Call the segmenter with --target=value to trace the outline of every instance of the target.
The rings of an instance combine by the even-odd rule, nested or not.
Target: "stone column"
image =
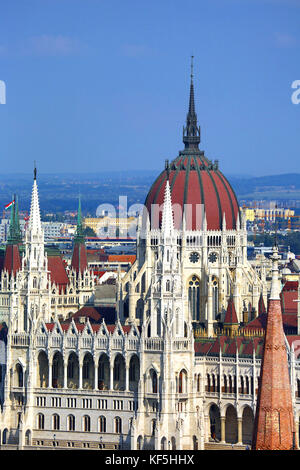
[[[242,418],[240,417],[237,418],[238,430],[238,442],[236,443],[241,444],[242,444]]]
[[[48,378],[48,388],[52,388],[52,361],[49,360]]]
[[[221,419],[221,442],[224,443],[225,443],[225,426],[226,420],[225,416],[221,416],[220,421]]]
[[[83,365],[80,361],[79,366],[79,389],[82,389],[82,371]]]
[[[128,391],[129,389],[129,366],[130,365],[126,364],[125,377],[125,391]]]
[[[113,390],[113,364],[110,364],[110,384],[109,389],[112,390]]]
[[[209,416],[205,416],[205,441],[208,442],[209,442],[210,436],[211,438],[210,422],[210,418]]]
[[[213,330],[213,292],[211,279],[211,275],[209,275],[208,280],[208,288],[207,307],[207,333],[208,337],[214,336],[213,335],[214,331]]]
[[[66,388],[67,388],[67,376],[68,364],[66,361],[64,364],[64,382],[63,387]]]
[[[98,367],[96,363],[96,361],[94,361],[94,389],[97,390],[98,390]]]

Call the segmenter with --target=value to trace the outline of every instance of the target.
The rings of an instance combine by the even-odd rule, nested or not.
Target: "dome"
[[[154,182],[147,196],[145,203],[150,219],[151,228],[159,228],[161,221],[161,213],[167,179],[169,179],[173,209],[174,227],[179,230],[182,226],[182,214],[184,209],[187,230],[200,230],[203,226],[198,213],[206,214],[207,230],[221,230],[226,222],[226,229],[236,229],[239,207],[236,196],[230,184],[219,169],[218,161],[213,162],[206,158],[203,151],[199,150],[200,136],[200,128],[197,124],[197,116],[195,111],[193,77],[191,74],[190,98],[186,124],[183,130],[183,141],[185,145],[184,150],[179,152],[179,156],[170,163],[166,162],[166,167]]]
[[[185,212],[190,211],[191,218],[186,216],[186,226],[187,230],[196,230],[200,229],[199,222],[199,217],[197,220],[197,214],[201,205],[205,212],[208,230],[221,230],[223,226],[224,215],[225,215],[226,229],[236,229],[237,217],[239,213],[239,208],[236,196],[229,182],[221,172],[218,167],[218,163],[213,163],[206,159],[203,152],[198,155],[179,155],[158,177],[153,184],[146,199],[145,204],[149,214],[152,228],[157,228],[153,221],[153,215],[154,211],[152,207],[161,206],[163,205],[165,189],[167,178],[169,179],[174,216],[174,225],[176,229],[180,229],[182,224],[182,211],[185,207]],[[182,209],[176,212],[176,206]],[[161,213],[159,219],[161,221]]]

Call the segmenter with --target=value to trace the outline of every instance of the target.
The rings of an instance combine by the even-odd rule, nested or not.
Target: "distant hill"
[[[269,200],[273,199],[282,200],[300,200],[300,174],[293,173],[289,174],[276,175],[256,177],[242,177],[232,176],[228,178],[236,193],[239,199],[265,199]]]
[[[42,213],[49,212],[62,212],[66,210],[77,210],[78,196],[81,195],[83,213],[95,214],[98,205],[106,203],[117,206],[119,202],[119,196],[127,196],[129,206],[135,203],[143,203],[150,188],[159,171],[137,171],[128,171],[104,172],[100,174],[90,173],[76,174],[72,173],[58,174],[38,174],[38,181],[41,209]],[[254,177],[246,175],[230,175],[228,179],[236,193],[239,200],[290,200],[300,200],[300,174],[277,175]],[[19,198],[19,206],[21,210],[29,210],[32,184],[32,174],[8,174],[0,176],[0,211],[12,198],[15,192]]]

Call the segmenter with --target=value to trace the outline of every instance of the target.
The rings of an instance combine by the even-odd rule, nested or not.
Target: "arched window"
[[[23,387],[24,385],[23,379],[24,381],[23,373],[23,369],[21,365],[19,364],[16,365],[17,379],[18,387]]]
[[[106,420],[105,416],[100,416],[99,419],[99,432],[101,433],[105,433],[106,431]]]
[[[240,386],[241,384],[240,389],[240,393],[243,394],[245,393],[244,383],[244,379],[242,375],[240,378]]]
[[[167,447],[167,441],[166,437],[163,437],[161,440],[161,450],[168,450]]]
[[[152,368],[150,372],[151,384],[151,392],[153,393],[157,393],[157,374],[155,370],[153,369]]]
[[[211,391],[211,385],[210,376],[211,375],[207,374],[207,382],[206,391],[209,392]]]
[[[53,430],[59,430],[60,428],[60,419],[59,415],[55,414],[53,416]]]
[[[25,434],[25,445],[27,445],[27,446],[31,445],[31,431],[29,430],[27,430]]]
[[[187,375],[185,370],[181,370],[179,374],[178,381],[178,393],[186,393],[186,389]]]
[[[137,440],[137,450],[142,450],[143,439],[144,438],[140,435]]]
[[[40,412],[37,416],[37,426],[39,430],[44,430],[44,425],[45,419],[43,414],[41,413]]]
[[[155,434],[156,425],[156,421],[154,418],[151,422],[151,435],[154,436]]]
[[[2,439],[2,444],[7,444],[8,429],[7,428],[3,430]]]
[[[197,376],[197,392],[200,392],[201,390],[201,376],[199,373]]]
[[[216,385],[215,376],[216,375],[212,374],[212,392],[216,392]]]
[[[218,280],[216,276],[213,276],[212,278],[213,292],[213,315],[216,320],[219,310],[219,301],[218,284]]]
[[[224,393],[228,393],[228,386],[227,377],[228,376],[224,375]]]
[[[250,377],[246,376],[245,381],[245,393],[248,394],[250,393],[250,387],[249,378]]]
[[[71,431],[75,431],[75,416],[73,415],[69,415],[68,418],[68,430]]]
[[[115,433],[120,434],[122,433],[122,421],[120,417],[116,417],[115,420]]]
[[[189,280],[188,287],[188,301],[189,311],[192,321],[198,321],[200,318],[200,282],[198,277],[196,276],[191,276],[193,277]]]
[[[83,379],[89,379],[89,364],[90,362],[88,358],[86,357],[85,356],[83,363]]]
[[[90,417],[86,415],[83,418],[83,431],[86,432],[90,432],[91,428],[91,424]]]
[[[167,280],[166,283],[166,291],[169,292],[170,292],[170,280]]]

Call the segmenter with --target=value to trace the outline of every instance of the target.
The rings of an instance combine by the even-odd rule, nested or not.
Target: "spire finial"
[[[193,81],[194,73],[193,73],[194,71],[193,70],[194,66],[193,61],[194,57],[192,54],[191,59],[191,81]]]
[[[36,180],[37,174],[36,161],[34,161],[34,180]]]
[[[167,176],[167,180],[169,180],[170,170],[169,160],[167,158],[165,161],[165,168]]]
[[[191,65],[190,88],[189,107],[186,120],[186,125],[183,130],[183,141],[185,145],[184,153],[199,153],[200,133],[200,128],[197,123],[197,115],[195,111],[194,88],[193,80],[194,76],[194,56],[191,56]]]

